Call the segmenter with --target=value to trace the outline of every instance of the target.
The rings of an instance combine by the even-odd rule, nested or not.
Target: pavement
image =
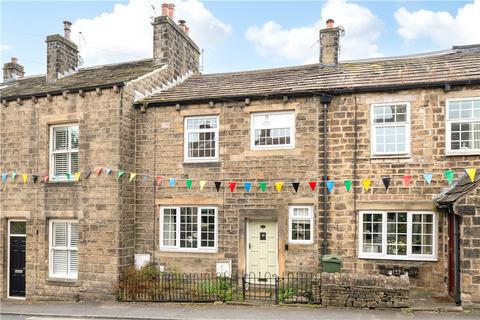
[[[350,320],[365,319],[369,320],[390,319],[470,319],[480,320],[480,312],[474,311],[440,312],[415,312],[410,309],[394,310],[381,310],[334,308],[323,308],[318,306],[300,305],[291,306],[257,305],[253,306],[224,304],[139,303],[97,302],[40,302],[10,301],[0,301],[0,308],[1,320],[45,320],[120,319],[131,320],[135,319],[144,320],[213,320],[222,319],[245,320],[273,319],[284,320],[295,320],[299,319],[314,320],[346,319]]]

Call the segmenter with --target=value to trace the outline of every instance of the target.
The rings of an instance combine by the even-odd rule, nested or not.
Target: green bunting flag
[[[71,175],[70,173],[66,173],[65,175],[68,181],[69,179],[70,181]]]
[[[351,188],[352,182],[352,180],[344,180],[344,184],[347,192],[349,192]]]
[[[123,170],[119,170],[117,174],[117,178],[120,179],[125,173]]]
[[[445,170],[444,172],[444,176],[447,180],[448,181],[448,185],[451,185],[453,181],[455,173],[453,172],[455,171],[453,171],[449,169],[450,170]]]
[[[11,175],[11,181],[14,182],[16,175],[17,177],[17,172],[15,171],[13,171]]]
[[[189,189],[191,189],[192,185],[192,180],[190,179],[186,179],[186,187]]]
[[[259,182],[260,190],[261,188],[262,192],[265,192],[267,187],[267,186],[266,182]]]

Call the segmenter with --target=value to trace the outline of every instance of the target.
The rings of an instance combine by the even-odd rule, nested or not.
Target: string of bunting
[[[116,174],[116,179],[119,180],[128,176],[129,183],[138,177],[143,176],[144,183],[153,178],[153,185],[159,187],[165,180],[165,186],[172,188],[176,186],[179,180],[184,180],[187,189],[192,189],[193,183],[193,179],[178,179],[174,177],[169,178],[160,175],[154,176],[147,174],[139,174],[135,172],[127,172],[123,170],[115,170]],[[2,190],[5,191],[9,182],[14,183],[18,175],[22,177],[23,184],[27,184],[30,179],[35,184],[40,181],[44,183],[48,182],[50,178],[48,174],[43,175],[19,173],[15,170],[11,172],[3,172],[1,176],[1,181],[3,186]],[[369,178],[363,178],[361,179],[329,180],[325,182],[329,193],[333,192],[335,188],[342,184],[345,189],[348,193],[351,189],[353,182],[358,181],[366,193],[370,189],[376,180]],[[99,167],[91,171],[81,172],[77,172],[73,175],[66,173],[65,177],[67,181],[78,181],[81,179],[89,179],[93,173],[98,177],[103,173],[106,176],[114,176],[114,170],[109,167],[105,168]],[[449,186],[452,184],[456,174],[466,173],[472,183],[474,182],[477,172],[477,168],[467,168],[457,173],[450,169],[445,170],[442,176],[447,182]],[[223,182],[225,182],[231,192],[234,192],[237,186],[237,181],[223,181],[218,180],[213,182],[217,192],[220,191]],[[404,187],[409,187],[415,179],[410,175],[402,175],[401,182]],[[380,179],[386,191],[391,187],[393,181],[391,176],[385,176]],[[432,172],[426,172],[421,175],[423,181],[428,185],[432,183],[434,175]],[[285,181],[279,181],[272,183],[277,192],[283,192],[285,185]],[[250,192],[254,183],[247,181],[242,181],[241,183],[245,192]],[[266,181],[258,181],[258,187],[262,192],[266,192],[268,184]],[[318,183],[314,181],[306,181],[311,191],[316,191]],[[302,183],[294,180],[291,185],[296,193]],[[208,180],[199,180],[198,185],[201,192],[207,184]]]

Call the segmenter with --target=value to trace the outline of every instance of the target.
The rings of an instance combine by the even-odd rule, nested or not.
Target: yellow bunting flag
[[[465,169],[472,183],[473,182],[474,182],[476,174],[476,170],[478,169],[474,168],[467,168],[469,169]]]
[[[74,175],[76,180],[79,181],[80,180],[81,172],[76,172]]]
[[[369,188],[371,184],[371,179],[363,179],[362,178],[361,183],[365,191],[368,192]]]
[[[24,184],[27,183],[28,179],[28,175],[26,174],[24,174],[22,175]]]
[[[275,185],[276,190],[279,192],[281,192],[283,186],[283,182],[276,182]]]
[[[131,172],[130,175],[129,182],[130,182],[135,178],[137,174],[133,172]]]
[[[206,183],[206,181],[202,180],[200,182],[199,180],[200,191],[202,191]]]

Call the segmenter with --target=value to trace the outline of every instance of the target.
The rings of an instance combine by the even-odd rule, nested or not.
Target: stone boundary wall
[[[321,300],[323,306],[370,308],[402,308],[409,307],[409,277],[404,275],[399,277],[356,274],[334,273],[322,273],[321,278]]]

